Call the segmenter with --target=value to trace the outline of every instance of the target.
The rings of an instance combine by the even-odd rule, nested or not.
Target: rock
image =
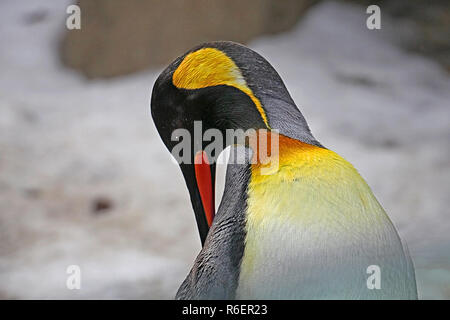
[[[270,0],[223,0],[209,1],[201,0],[179,1],[175,0],[161,1],[153,0],[149,1],[131,0],[127,1],[113,0],[78,0],[77,4],[81,10],[81,30],[68,30],[62,40],[60,53],[64,65],[80,71],[89,78],[118,76],[142,70],[154,66],[164,65],[193,46],[206,41],[223,40],[231,40],[244,43],[262,34],[280,32],[291,28],[299,18],[315,0],[288,0],[284,1]]]
[[[96,197],[92,202],[92,212],[95,214],[105,213],[113,208],[113,203],[109,198],[105,197]]]

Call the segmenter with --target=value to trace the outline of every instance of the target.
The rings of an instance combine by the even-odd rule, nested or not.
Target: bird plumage
[[[169,150],[174,146],[170,139],[171,130],[181,127],[192,129],[192,123],[198,118],[209,128],[217,128],[223,132],[229,128],[269,130],[269,136],[277,138],[279,147],[276,155],[277,165],[273,168],[260,161],[228,165],[224,195],[211,226],[206,225],[204,206],[198,192],[199,182],[194,181],[193,166],[184,164],[180,165],[188,186],[203,245],[191,271],[177,292],[176,299],[416,299],[417,293],[412,262],[393,225],[367,184],[352,165],[337,154],[321,145],[313,136],[303,116],[296,106],[275,69],[257,53],[241,45],[230,42],[217,42],[199,45],[174,61],[160,76],[155,84],[152,95],[152,115],[161,137]],[[369,288],[367,283],[369,266],[377,266],[381,272],[381,288]],[[248,154],[255,151],[255,145],[231,146],[235,152]]]
[[[258,165],[252,165],[248,188],[245,249],[241,265],[237,297],[246,299],[277,298],[293,299],[338,298],[356,299],[369,298],[415,298],[415,282],[408,281],[411,275],[407,256],[394,227],[368,186],[351,164],[332,151],[324,148],[310,145],[281,135],[279,145],[279,168],[276,173],[260,175]],[[370,265],[378,265],[382,273],[382,289],[369,290],[366,281],[369,275],[365,272]]]

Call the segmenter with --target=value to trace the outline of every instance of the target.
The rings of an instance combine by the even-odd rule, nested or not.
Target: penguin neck
[[[269,122],[270,128],[278,130],[280,134],[302,142],[320,147],[324,147],[318,142],[312,134],[306,121],[302,114],[292,100],[288,101],[272,97],[265,97],[264,100],[266,106],[266,112]]]

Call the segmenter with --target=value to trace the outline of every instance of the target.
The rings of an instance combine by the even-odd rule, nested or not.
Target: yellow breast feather
[[[238,296],[249,298],[267,298],[276,297],[297,298],[312,295],[317,288],[327,288],[331,298],[339,296],[339,290],[335,292],[327,287],[340,281],[352,283],[359,289],[350,290],[351,294],[366,294],[364,284],[365,269],[369,264],[379,262],[403,254],[399,238],[392,224],[366,183],[352,165],[333,151],[308,144],[280,135],[279,144],[279,170],[271,175],[260,175],[260,164],[253,164],[248,189],[245,249],[241,265],[241,269]],[[313,286],[300,292],[297,286],[305,286],[310,283],[311,279],[321,279],[322,286]],[[391,264],[402,264],[401,260],[396,260]]]
[[[357,206],[356,210],[347,210],[348,214],[357,214],[356,219],[369,209],[383,210],[376,200],[367,184],[350,163],[333,151],[279,135],[279,166],[275,174],[259,174],[262,164],[252,164],[252,173],[248,191],[249,221],[261,221],[270,216],[276,216],[281,219],[286,218],[293,219],[305,212],[301,209],[308,205],[319,208],[328,206],[341,208]],[[289,210],[294,204],[298,204],[295,208],[300,210]],[[280,210],[270,208],[270,202]],[[306,217],[298,217],[302,221]],[[291,217],[285,215],[296,215]],[[299,203],[299,199],[303,200]]]

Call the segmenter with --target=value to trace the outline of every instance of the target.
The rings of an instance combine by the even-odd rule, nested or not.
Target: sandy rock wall
[[[79,0],[77,4],[81,10],[81,30],[69,30],[63,38],[61,46],[61,56],[64,64],[80,71],[90,78],[117,76],[168,63],[188,48],[202,42],[216,40],[232,40],[245,43],[261,34],[274,33],[287,30],[293,26],[314,0],[289,0],[285,1],[267,0],[226,0],[208,1],[202,0],[180,1],[173,0],[165,1],[153,0],[149,1],[131,0],[126,1],[114,0]]]

